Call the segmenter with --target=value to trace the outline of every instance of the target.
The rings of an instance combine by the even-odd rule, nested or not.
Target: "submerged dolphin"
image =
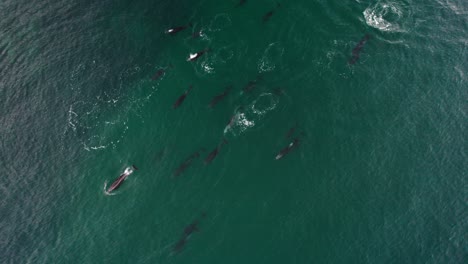
[[[249,81],[245,87],[243,89],[244,92],[248,92],[252,91],[255,87],[257,83],[257,80],[251,80],[253,81]]]
[[[298,126],[298,124],[297,122],[294,126],[289,129],[286,135],[286,138],[290,138],[294,133],[296,130]]]
[[[236,6],[237,7],[243,6],[246,2],[246,0],[240,0]]]
[[[247,92],[251,92],[257,85],[262,79],[263,81],[263,77],[262,75],[258,75],[255,79],[248,81],[248,83],[244,86],[242,90],[247,93]]]
[[[166,69],[162,68],[157,70],[155,74],[150,78],[153,80],[157,80],[165,74],[167,68],[169,67],[166,67]],[[172,64],[168,66],[170,67],[168,68],[172,68]]]
[[[134,165],[131,166],[133,167],[127,167],[123,173],[117,178],[107,190],[106,192],[109,193],[119,188],[129,175],[133,173],[134,170],[138,170],[138,168]]]
[[[267,22],[272,16],[273,15],[275,10],[281,6],[282,5],[278,3],[275,9],[271,10],[265,14],[262,18],[263,23]]]
[[[202,151],[198,151],[192,154],[182,162],[182,164],[176,169],[174,173],[174,177],[176,177],[178,176],[186,170],[192,163],[196,158],[200,157],[200,152]],[[203,148],[202,150],[204,150]]]
[[[360,52],[368,40],[369,40],[370,36],[369,34],[366,34],[360,41],[353,49],[352,52],[352,56],[349,60],[348,63],[351,64],[355,64],[359,58],[360,56]]]
[[[198,232],[199,230],[198,226],[201,219],[205,218],[206,214],[207,213],[203,213],[201,217],[201,218],[198,219],[192,222],[191,224],[184,228],[184,232],[181,237],[178,241],[174,246],[173,251],[177,253],[181,251],[185,246],[187,242],[190,237],[194,232]]]
[[[184,92],[185,93],[181,95],[174,104],[173,107],[175,109],[179,107],[183,102],[188,94],[193,88],[191,84],[189,88],[190,89],[188,89]]]
[[[266,22],[270,19],[274,12],[273,10],[272,10],[268,12],[263,16],[262,21],[265,22]]]
[[[289,145],[280,150],[280,152],[276,155],[275,159],[277,160],[282,158],[283,157],[296,147],[299,143],[299,139],[297,138],[295,138]]]
[[[183,30],[187,29],[187,28],[192,26],[192,23],[188,23],[190,24],[183,26],[179,26],[172,28],[171,28],[167,30],[166,31],[167,34],[174,35],[179,32]]]
[[[216,147],[213,151],[211,151],[205,159],[204,161],[205,165],[206,165],[212,162],[212,161],[218,154],[222,146],[228,143],[226,139],[223,139],[223,142]]]
[[[226,88],[223,93],[220,94],[215,96],[211,101],[209,105],[212,108],[220,101],[227,96],[231,89],[232,89],[232,85]]]
[[[174,252],[178,253],[178,252],[182,251],[183,247],[184,248],[187,241],[187,237],[183,236],[183,238],[182,236],[174,246],[173,251]]]
[[[160,77],[164,75],[165,71],[164,69],[159,69],[151,78],[152,80],[156,80],[160,78]]]
[[[190,54],[188,58],[187,57],[187,61],[194,61],[196,60],[204,54],[210,50],[208,49],[204,49],[204,50],[197,52],[193,54]]]

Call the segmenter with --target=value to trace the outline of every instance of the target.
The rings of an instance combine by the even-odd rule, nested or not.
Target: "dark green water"
[[[278,8],[275,1],[249,1],[236,9],[237,0],[86,1],[68,0],[43,1],[3,0],[0,5],[0,161],[3,171],[0,181],[0,263],[345,263],[466,263],[468,259],[467,91],[468,3],[461,0],[283,1]],[[113,195],[105,195],[104,188],[132,163],[139,167]],[[200,231],[192,234],[180,253],[172,251],[187,226],[198,219]],[[185,159],[199,149],[206,148],[185,172],[175,179],[172,174]],[[354,48],[366,34],[370,35],[355,64],[348,64]],[[228,141],[210,165],[204,165],[203,160],[224,138]],[[208,106],[211,99],[232,84],[233,90],[212,110]],[[281,160],[273,159],[278,152],[297,137],[301,142]],[[194,26],[174,36],[165,35],[165,29],[190,23]],[[180,107],[172,110],[173,103],[190,85],[194,87]],[[208,48],[212,49],[195,62],[186,62],[189,54]],[[240,92],[249,81],[259,80],[252,92]],[[150,79],[160,69],[166,69],[165,76],[155,81]],[[272,9],[274,13],[264,24],[261,18]],[[284,136],[297,123],[297,128],[292,138]],[[199,39],[190,36],[201,29],[203,33]],[[225,127],[234,114],[234,124]]]

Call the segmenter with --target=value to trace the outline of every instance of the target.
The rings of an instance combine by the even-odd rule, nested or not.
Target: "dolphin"
[[[174,35],[179,32],[185,30],[187,28],[192,26],[192,23],[189,23],[188,25],[173,27],[175,28],[171,28],[167,30],[166,31],[165,33],[167,34]]]
[[[185,236],[189,236],[196,231],[199,231],[198,225],[199,225],[200,220],[205,218],[206,216],[206,212],[203,212],[200,218],[192,222],[191,224],[184,228],[184,234]]]
[[[240,7],[244,5],[246,2],[246,0],[240,0],[236,6],[236,7]]]
[[[220,94],[215,96],[211,101],[209,105],[212,108],[220,101],[227,96],[231,89],[232,89],[232,84],[225,89],[223,93]]]
[[[263,77],[260,75],[258,75],[254,80],[250,80],[243,88],[243,92],[251,92],[257,85],[259,81],[263,80]]]
[[[181,237],[178,241],[174,246],[173,251],[177,253],[181,251],[185,246],[187,242],[190,237],[194,232],[198,232],[199,230],[198,226],[201,219],[205,218],[206,214],[207,213],[202,213],[201,218],[197,219],[194,221],[189,225],[184,228],[184,232]]]
[[[298,125],[297,121],[296,124],[288,130],[287,135],[286,133],[286,138],[289,138],[293,135],[296,130],[298,126]]]
[[[275,9],[271,10],[265,14],[262,18],[263,23],[267,22],[272,16],[273,15],[275,10],[281,6],[282,5],[278,3]]]
[[[198,232],[199,230],[198,226],[199,222],[199,220],[195,220],[195,221],[191,223],[191,224],[184,228],[184,236],[188,237],[189,236],[195,232]]]
[[[255,87],[257,83],[257,80],[252,80],[254,81],[249,81],[245,87],[243,89],[244,92],[248,92],[252,91]]]
[[[370,36],[369,34],[366,34],[360,41],[353,49],[352,52],[352,56],[349,60],[348,63],[351,64],[355,64],[359,58],[360,57],[360,53],[362,49],[368,40],[369,40]]]
[[[193,87],[194,86],[190,85],[189,89],[188,89],[179,97],[175,103],[174,102],[173,109],[174,109],[178,108],[183,102],[188,94],[193,88]]]
[[[200,157],[200,152],[202,151],[196,151],[196,152],[192,154],[182,162],[182,164],[176,169],[174,173],[174,177],[176,177],[178,176],[186,170],[192,163],[196,158]],[[204,150],[203,148],[202,150]]]
[[[133,167],[127,167],[123,173],[117,178],[107,190],[106,192],[109,193],[119,188],[129,175],[133,173],[134,170],[138,170],[138,168],[134,165],[131,166]]]
[[[273,88],[273,93],[278,96],[283,96],[285,93],[284,89],[283,89],[279,87],[275,87],[277,88]]]
[[[159,69],[151,78],[152,80],[156,80],[160,78],[160,77],[164,75],[165,71],[164,69]]]
[[[299,139],[297,138],[295,138],[289,145],[280,150],[280,152],[276,155],[275,159],[278,160],[285,156],[287,154],[296,147],[299,143]]]
[[[222,146],[228,143],[226,139],[223,139],[223,142],[217,146],[214,150],[211,151],[205,159],[204,161],[205,165],[206,165],[212,162],[212,161],[218,154]]]
[[[178,240],[178,242],[174,245],[173,252],[179,253],[178,252],[182,251],[183,247],[184,248],[187,241],[187,236],[186,238],[185,236]]]
[[[158,69],[155,74],[150,78],[153,80],[158,80],[160,78],[165,74],[166,70],[167,69],[160,68],[162,69]],[[172,63],[170,66],[169,64],[169,68],[172,68]]]
[[[272,10],[268,12],[263,16],[262,21],[265,22],[266,22],[270,19],[274,12],[273,10]]]
[[[207,52],[209,51],[209,49],[206,49],[202,50],[193,54],[190,54],[188,58],[187,57],[187,61],[194,61],[196,60]]]

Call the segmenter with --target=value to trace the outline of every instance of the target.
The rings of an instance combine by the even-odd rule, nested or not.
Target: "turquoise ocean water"
[[[299,0],[293,1],[249,0],[237,7],[239,1],[139,0],[46,0],[42,1],[2,0],[0,4],[0,164],[3,171],[0,181],[0,263],[382,263],[466,263],[468,259],[467,91],[468,56],[468,2],[461,0],[357,0],[353,1]],[[107,196],[104,190],[132,163],[138,168],[119,189]],[[233,89],[213,108],[209,107],[210,100],[231,85]],[[300,142],[282,159],[274,160],[277,153],[296,139]],[[177,177],[173,175],[183,161],[194,153],[189,167]],[[189,87],[193,87],[180,107],[173,109],[173,104]],[[187,62],[188,54],[208,49],[197,61]],[[204,159],[219,145],[219,154],[205,166]],[[175,26],[189,26],[174,36],[164,33]],[[174,250],[181,240],[183,250]],[[157,72],[165,73],[152,81]],[[252,90],[243,89],[251,82]]]

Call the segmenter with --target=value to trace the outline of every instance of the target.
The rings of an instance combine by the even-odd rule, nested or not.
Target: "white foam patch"
[[[255,126],[255,122],[247,117],[246,113],[238,112],[240,113],[236,113],[231,123],[226,126],[224,130],[224,134],[230,132],[234,135],[236,135],[236,136],[241,134],[248,129]]]
[[[261,93],[259,97],[252,102],[247,106],[235,112],[233,119],[230,124],[225,127],[224,132],[225,136],[228,132],[235,136],[241,135],[248,130],[252,128],[263,120],[268,113],[275,109],[279,101],[279,98],[271,93]]]
[[[238,119],[238,124],[240,124],[244,129],[249,128],[255,126],[255,122],[247,119],[245,114],[244,113],[240,113]]]
[[[214,67],[207,62],[203,62],[201,65],[203,69],[205,72],[210,74],[214,73]]]
[[[365,9],[363,13],[365,20],[368,25],[378,29],[382,31],[401,31],[401,30],[398,24],[399,21],[402,17],[402,12],[400,7],[394,3],[385,3],[379,2]]]

